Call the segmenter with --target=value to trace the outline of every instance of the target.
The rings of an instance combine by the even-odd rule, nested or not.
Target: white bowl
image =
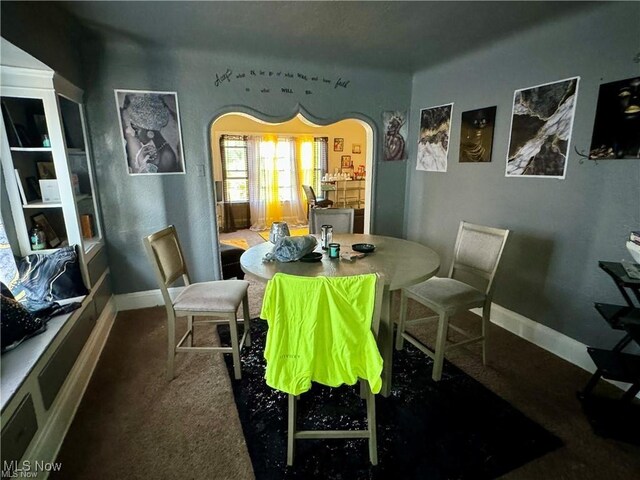
[[[626,247],[636,263],[640,264],[640,245],[637,244],[631,241],[627,241],[626,243]]]

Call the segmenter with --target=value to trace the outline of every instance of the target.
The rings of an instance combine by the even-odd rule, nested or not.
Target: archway
[[[315,118],[298,105],[298,111],[288,118],[276,118],[253,110],[247,107],[232,107],[224,108],[212,121],[209,130],[212,192],[216,206],[216,223],[219,233],[225,212],[220,206],[226,199],[221,195],[222,185],[222,164],[220,151],[221,147],[220,139],[224,135],[262,135],[267,134],[288,136],[305,135],[328,137],[328,171],[333,174],[337,170],[343,171],[343,165],[352,165],[354,176],[361,166],[365,173],[364,178],[359,184],[365,186],[361,201],[363,209],[362,232],[368,234],[371,230],[371,212],[374,199],[373,179],[375,174],[374,150],[375,152],[375,131],[370,120],[363,116],[356,114],[348,115],[336,120],[328,120]],[[325,193],[329,196],[339,194],[329,191]],[[344,198],[337,197],[338,202],[344,203]]]

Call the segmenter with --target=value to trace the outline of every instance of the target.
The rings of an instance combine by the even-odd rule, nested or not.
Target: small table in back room
[[[417,243],[401,239],[383,236],[356,234],[336,234],[333,238],[333,242],[340,243],[343,251],[351,250],[351,245],[357,243],[370,243],[376,246],[375,252],[369,254],[363,258],[351,261],[336,259],[329,259],[326,254],[320,262],[315,263],[293,262],[286,263],[278,262],[263,262],[264,255],[273,249],[273,244],[266,242],[250,248],[240,258],[241,267],[246,272],[268,282],[277,272],[303,276],[346,276],[371,273],[379,273],[385,276],[385,285],[378,342],[381,355],[384,361],[382,395],[386,396],[390,394],[393,348],[393,326],[390,309],[390,292],[419,283],[430,278],[438,271],[440,264],[439,256],[430,248]],[[319,245],[315,251],[322,251]]]

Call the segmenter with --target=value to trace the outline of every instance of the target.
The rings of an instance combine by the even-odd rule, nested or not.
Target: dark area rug
[[[296,454],[293,467],[286,466],[287,412],[287,395],[267,386],[264,379],[265,365],[263,353],[267,327],[266,320],[252,320],[252,346],[242,351],[242,380],[233,380],[231,355],[224,355],[230,376],[234,395],[248,449],[257,479],[298,479],[320,478],[343,479],[486,479],[495,478],[561,446],[562,441],[450,363],[445,362],[442,380],[434,383],[431,378],[432,360],[406,342],[404,351],[394,353],[392,394],[388,397],[376,396],[378,448],[379,465],[373,467],[369,462],[367,441],[362,439],[300,440],[296,442]],[[298,405],[298,429],[357,429],[366,427],[365,406],[356,387],[345,386],[333,389],[315,383],[313,388],[301,396]],[[228,326],[219,326],[218,330],[222,343],[229,343]]]

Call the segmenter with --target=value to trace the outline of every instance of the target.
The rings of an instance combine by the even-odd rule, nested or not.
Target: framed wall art
[[[119,120],[128,172],[132,175],[157,174],[185,174],[177,94],[173,92],[159,92],[128,90],[114,90],[119,114]]]
[[[341,158],[341,168],[344,169],[353,169],[353,163],[352,159],[350,155],[342,155]]]
[[[336,152],[342,152],[344,149],[344,138],[340,138],[336,137],[335,139],[334,137],[333,150]]]
[[[611,159],[640,158],[640,77],[634,77],[629,79],[612,82],[600,85],[594,126],[589,155],[590,159]]]
[[[422,109],[421,114],[416,169],[424,171],[443,172],[447,172],[447,160],[449,144],[453,103],[444,105]]]
[[[496,106],[484,108],[463,112],[461,119],[461,125],[459,162],[491,162],[492,154],[492,148],[496,110]]]
[[[408,128],[407,119],[407,113],[398,111],[384,111],[382,115],[383,119],[384,140],[383,159],[386,161],[407,160],[408,156],[406,146],[407,132]]]
[[[37,166],[38,176],[39,179],[57,179],[54,163],[53,161],[38,161],[36,165]]]
[[[567,79],[514,91],[511,127],[506,169],[506,177],[565,178],[568,154],[578,90],[579,77]]]

